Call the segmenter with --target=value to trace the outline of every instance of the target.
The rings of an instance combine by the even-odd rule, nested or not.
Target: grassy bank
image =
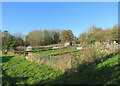
[[[120,80],[120,54],[118,54],[116,55],[111,57],[106,60],[105,61],[98,64],[97,65],[95,64],[89,66],[83,70],[81,71],[68,74],[64,74],[64,75],[58,77],[54,82],[55,83],[64,84],[62,83],[67,84],[119,84]],[[51,83],[50,81],[49,83]]]
[[[2,70],[3,76],[2,74],[3,80],[3,84],[34,84],[40,82],[40,84],[41,84],[47,80],[51,79],[55,79],[58,76],[62,74],[62,73],[51,68],[45,66],[39,65],[34,62],[30,62],[24,59],[19,58],[8,55],[3,55],[2,60],[3,64],[2,62]]]
[[[3,55],[3,61],[2,66],[3,76],[2,74],[3,80],[3,84],[59,84],[57,83],[62,84],[119,84],[120,78],[120,65],[119,61],[120,57],[120,54],[116,54],[118,55],[111,56],[111,57],[107,59],[103,62],[96,64],[91,65],[87,67],[83,70],[76,72],[72,73],[74,72],[68,74],[60,72],[48,67],[36,64],[35,62],[30,62],[24,59],[19,58],[8,55]]]

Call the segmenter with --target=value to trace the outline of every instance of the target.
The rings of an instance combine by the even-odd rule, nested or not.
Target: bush
[[[6,50],[15,49],[16,45],[15,38],[14,37],[10,35],[4,44],[3,49],[4,50]]]

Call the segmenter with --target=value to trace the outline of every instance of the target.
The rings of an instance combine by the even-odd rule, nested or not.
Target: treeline
[[[46,45],[55,44],[59,43],[61,40],[61,32],[58,30],[50,30],[52,31],[48,30],[42,30],[44,31],[40,30],[36,30],[38,31],[33,31],[31,32],[26,36],[25,41],[27,45],[36,46],[42,46]]]
[[[18,46],[24,46],[25,45],[25,41],[23,39],[23,35],[20,33],[15,34],[13,35],[8,32],[9,31],[4,31],[2,32],[0,31],[2,34],[2,38],[1,36],[2,42],[1,40],[2,45],[2,49],[5,50],[14,49]]]
[[[37,30],[27,33],[29,34],[25,36],[20,33],[12,34],[11,34],[7,31],[0,31],[0,34],[3,34],[1,35],[0,36],[0,42],[1,43],[3,49],[15,49],[15,47],[20,46],[42,46],[54,44],[58,44],[60,42],[62,43],[70,41],[74,43],[75,44],[81,43],[82,44],[88,44],[95,41],[100,41],[109,40],[113,41],[115,40],[119,42],[120,43],[119,37],[120,28],[118,28],[118,25],[114,25],[114,27],[106,29],[102,29],[101,27],[97,27],[94,25],[92,25],[87,31],[81,34],[80,34],[78,38],[74,36],[74,35],[71,30],[62,30],[64,31],[56,30]]]
[[[120,35],[120,27],[119,29],[117,24],[112,27],[113,28],[108,28],[103,30],[101,27],[97,27],[93,24],[90,28],[87,28],[89,29],[85,32],[81,34],[79,35],[81,36],[79,36],[77,41],[83,44],[84,43],[91,43],[95,41],[108,41],[106,40],[114,41],[115,40],[120,43],[119,37]]]
[[[56,30],[42,30],[44,31],[40,30],[36,30],[38,31],[33,31],[28,34],[25,39],[25,41],[27,45],[36,46],[42,46],[47,45],[56,44],[60,42],[65,43],[66,42],[73,41],[75,37],[74,36],[71,30],[62,30],[64,31]]]
[[[28,35],[25,36],[20,33],[13,34],[13,35],[11,34],[7,31],[0,32],[2,33],[2,49],[5,49],[3,50],[7,49],[7,50],[11,49],[15,49],[15,47],[20,46],[30,46],[28,45],[33,46],[43,46],[47,45],[58,44],[60,42],[64,43],[65,42],[74,40],[74,36],[71,30],[65,30],[61,31],[57,30],[42,30],[44,31],[40,30],[34,30],[36,31],[29,32]]]

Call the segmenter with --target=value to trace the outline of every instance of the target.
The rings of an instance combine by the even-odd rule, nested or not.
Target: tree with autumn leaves
[[[63,43],[68,42],[74,40],[74,36],[71,30],[63,30],[62,33],[62,37],[61,42]]]

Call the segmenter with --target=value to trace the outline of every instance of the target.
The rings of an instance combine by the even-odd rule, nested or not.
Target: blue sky
[[[61,30],[66,29],[71,29],[73,33],[75,36],[79,36],[79,34],[84,32],[85,31],[93,24],[94,24],[103,28],[103,29],[112,27],[116,24],[118,23],[118,3],[116,2],[3,2],[2,5],[2,30],[7,30],[12,34],[18,32],[20,32],[26,35],[27,34],[31,31],[33,30],[37,30],[42,29],[42,30],[47,29],[51,30],[53,29],[57,29]]]

